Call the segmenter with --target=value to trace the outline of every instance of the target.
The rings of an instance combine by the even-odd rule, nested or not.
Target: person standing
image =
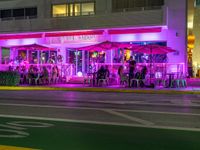
[[[133,58],[133,56],[131,56],[129,62],[129,87],[133,86],[131,85],[130,84],[131,80],[134,76],[135,66],[136,68],[136,62]]]

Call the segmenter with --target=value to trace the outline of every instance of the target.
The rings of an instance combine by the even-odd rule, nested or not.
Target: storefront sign
[[[78,36],[69,36],[53,37],[47,37],[46,39],[46,43],[49,44],[70,44],[87,43],[96,42],[100,41],[100,40],[102,36],[98,35],[82,35]]]

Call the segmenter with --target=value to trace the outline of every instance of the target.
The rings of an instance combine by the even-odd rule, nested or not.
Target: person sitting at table
[[[143,81],[146,77],[148,71],[146,66],[143,66],[143,67],[141,71],[141,75],[140,80],[141,78],[140,85],[142,87],[146,86],[145,85],[144,81]]]
[[[98,84],[100,79],[105,79],[106,77],[106,75],[105,70],[103,66],[101,66],[99,70],[97,72],[97,86]]]
[[[120,66],[118,69],[118,74],[120,78],[123,76],[124,71],[123,66]]]
[[[28,73],[29,84],[32,84],[32,82],[35,77],[35,70],[33,65],[32,64],[29,68]]]
[[[140,78],[145,79],[145,77],[148,71],[146,66],[143,66],[142,71],[141,69],[141,73],[142,77]]]
[[[56,64],[55,68],[56,66],[57,74],[57,79],[59,79],[60,74],[58,66]]]
[[[56,81],[58,73],[58,70],[55,65],[52,70],[52,77],[53,83],[56,83]]]
[[[20,75],[20,83],[23,83],[23,74],[21,73],[20,66],[17,66],[14,71],[17,72],[18,75]]]
[[[22,84],[26,83],[27,77],[27,71],[26,66],[22,66],[21,68],[20,75],[20,81]]]
[[[34,76],[34,70],[33,65],[31,65],[28,70],[28,78],[33,78]]]
[[[48,81],[49,83],[49,73],[46,67],[47,66],[43,66],[43,68],[41,76],[43,82],[45,85]]]
[[[37,77],[39,73],[39,69],[35,66],[33,67],[34,73],[34,78],[38,78]]]
[[[120,78],[120,85],[124,84],[125,81],[127,85],[127,77],[124,73],[124,67],[122,66],[121,65],[118,69],[118,74]]]
[[[104,72],[105,70],[105,75],[108,80],[110,76],[110,73],[108,65],[106,65],[105,69]]]
[[[22,66],[21,72],[24,74],[27,74],[27,70],[26,66]]]

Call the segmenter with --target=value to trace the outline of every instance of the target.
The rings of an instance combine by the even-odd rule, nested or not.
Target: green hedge
[[[8,71],[0,71],[0,87],[1,85],[6,86],[14,86],[19,85],[20,81],[20,74],[18,72]]]

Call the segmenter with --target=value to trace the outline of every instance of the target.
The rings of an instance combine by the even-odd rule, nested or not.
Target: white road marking
[[[146,125],[130,124],[126,123],[110,122],[93,121],[83,120],[77,120],[69,119],[53,118],[37,117],[31,116],[27,116],[11,115],[5,115],[1,114],[0,117],[12,118],[23,119],[24,119],[41,120],[57,122],[61,122],[76,123],[94,124],[99,125],[111,125],[116,126],[133,127],[149,128],[156,129],[166,129],[164,130],[168,129],[173,130],[190,131],[193,131],[200,132],[200,129],[196,128],[191,128],[177,127],[161,126],[150,126]]]
[[[0,128],[3,127],[3,128],[7,128],[15,130],[25,130],[25,128],[19,127],[14,126],[6,124],[7,125],[1,124],[0,123]]]
[[[139,123],[144,125],[151,126],[155,124],[153,123],[149,121],[148,121],[138,118],[127,115],[120,112],[118,112],[111,110],[107,110],[105,109],[104,111],[113,115],[114,115],[125,118],[126,119]]]
[[[151,97],[147,96],[148,98],[148,100],[138,100],[138,98],[141,98],[139,97],[138,96],[137,100],[124,100],[120,101],[116,100],[117,101],[107,100],[97,100],[95,99],[91,100],[87,101],[89,100],[80,101],[76,99],[72,99],[64,101],[62,102],[78,102],[91,103],[95,103],[112,104],[117,104],[121,105],[128,104],[145,105],[153,106],[151,105],[160,106],[173,106],[186,107],[184,106],[193,107],[200,107],[200,104],[196,103],[193,103],[193,100],[187,99],[189,100],[184,100],[177,98],[170,97],[166,99],[167,98],[160,100],[156,100],[158,101],[156,103],[154,99],[155,99],[155,97]],[[169,101],[171,103],[165,103],[165,101]],[[134,98],[135,97],[131,98],[134,99]],[[153,100],[153,103],[151,101]],[[47,100],[46,98],[45,100]]]
[[[22,121],[11,121],[13,122],[9,122],[6,124],[11,125],[17,127],[24,127],[29,128],[27,127],[38,128],[46,128],[54,126],[55,125],[47,123],[41,122],[35,122],[31,121],[33,122],[28,121],[30,122]]]
[[[0,129],[0,137],[7,138],[23,138],[29,136],[29,133],[22,131],[18,130],[4,129]],[[8,133],[10,134],[5,134]]]
[[[145,113],[151,113],[158,114],[175,115],[183,115],[196,116],[200,116],[200,114],[196,113],[189,113],[171,112],[155,111],[150,111],[140,110],[136,110],[130,109],[132,110],[126,109],[116,109],[110,108],[112,109],[108,108],[96,108],[92,107],[94,108],[84,107],[77,107],[61,106],[57,106],[53,105],[55,106],[47,105],[37,105],[33,104],[35,105],[25,104],[12,104],[4,103],[0,103],[0,106],[7,106],[28,107],[46,108],[65,109],[72,109],[89,110],[101,110],[99,111],[110,110],[124,112],[128,112]]]
[[[160,102],[155,103],[154,101],[153,104],[150,100],[149,102],[144,101],[140,100],[142,101],[92,101],[95,102],[107,104],[131,104],[144,105],[148,105],[153,106],[151,105],[158,106],[171,106],[186,107],[184,106],[193,107],[200,107],[200,104],[195,104],[191,102],[192,103],[185,103],[185,101],[181,100],[171,100],[171,103],[165,104],[167,103],[162,103],[162,101]]]

